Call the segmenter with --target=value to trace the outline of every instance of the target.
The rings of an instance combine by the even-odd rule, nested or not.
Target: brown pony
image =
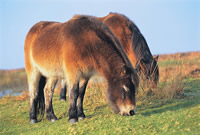
[[[156,87],[159,80],[159,69],[157,63],[158,59],[157,55],[154,59],[153,57],[148,46],[146,41],[144,37],[141,33],[137,26],[130,20],[125,16],[121,14],[115,13],[110,13],[110,14],[104,17],[99,17],[98,19],[105,24],[106,24],[113,34],[117,37],[125,51],[132,64],[136,69],[139,75],[144,75],[145,77],[148,81],[150,85],[149,87],[154,88]],[[63,85],[63,88],[61,89],[60,98],[62,100],[66,100],[66,86]],[[88,81],[87,80],[85,84],[86,85]],[[82,85],[85,87],[87,87],[86,86]]]
[[[85,89],[79,81],[83,80],[85,85],[91,76],[97,72],[102,74],[107,79],[108,83],[107,95],[112,108],[116,113],[120,113],[122,115],[134,115],[136,106],[135,99],[135,90],[137,90],[139,84],[139,80],[136,72],[132,67],[131,63],[127,57],[125,52],[121,46],[120,43],[110,31],[105,24],[102,23],[93,17],[87,16],[81,16],[79,15],[74,17],[67,22],[63,23],[42,21],[36,24],[31,28],[26,37],[24,50],[25,56],[25,68],[27,73],[28,79],[30,98],[30,123],[37,123],[37,113],[44,114],[44,108],[48,118],[51,122],[57,120],[53,110],[52,99],[55,85],[58,79],[65,79],[68,85],[70,102],[69,107],[69,119],[70,123],[78,122],[78,118],[83,119],[85,116],[83,112],[83,100]]]

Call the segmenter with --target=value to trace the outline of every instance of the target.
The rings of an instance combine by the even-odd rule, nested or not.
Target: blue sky
[[[59,0],[1,0],[0,3],[0,69],[7,69],[24,68],[24,39],[29,29],[36,23],[42,20],[64,22],[70,19],[75,14],[84,14],[96,16],[104,16],[111,12],[116,12],[124,14],[132,20],[139,28],[146,39],[152,53],[153,54],[162,54],[193,51],[200,51],[200,0],[127,0]]]

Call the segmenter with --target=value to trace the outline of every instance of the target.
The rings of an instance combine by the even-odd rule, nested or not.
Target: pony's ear
[[[155,56],[153,58],[157,63],[159,56],[159,55]]]

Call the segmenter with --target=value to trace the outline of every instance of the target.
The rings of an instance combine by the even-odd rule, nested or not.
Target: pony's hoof
[[[33,124],[39,122],[35,119],[31,119],[30,122],[30,124]]]
[[[49,114],[48,116],[47,114],[47,119],[52,122],[54,122],[58,119],[57,118],[54,114]]]
[[[54,122],[58,119],[52,119],[49,121]]]
[[[78,117],[79,120],[84,120],[86,118],[84,117]]]
[[[60,99],[60,101],[64,101],[63,102],[67,100],[65,99]]]
[[[70,118],[69,123],[73,124],[79,121],[76,119],[71,119]]]

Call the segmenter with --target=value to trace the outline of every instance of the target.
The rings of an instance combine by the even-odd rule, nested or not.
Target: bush
[[[143,99],[149,97],[153,97],[161,99],[171,99],[183,96],[184,94],[184,90],[186,86],[186,84],[184,80],[186,75],[185,69],[183,61],[180,60],[179,57],[175,57],[173,60],[173,61],[177,61],[177,65],[174,66],[160,67],[160,81],[155,89],[152,89],[148,86],[150,86],[149,82],[145,79],[144,75],[140,75],[140,85],[139,90],[137,94],[137,98],[139,99]],[[183,64],[178,64],[181,63]],[[168,59],[167,61],[169,61]]]

